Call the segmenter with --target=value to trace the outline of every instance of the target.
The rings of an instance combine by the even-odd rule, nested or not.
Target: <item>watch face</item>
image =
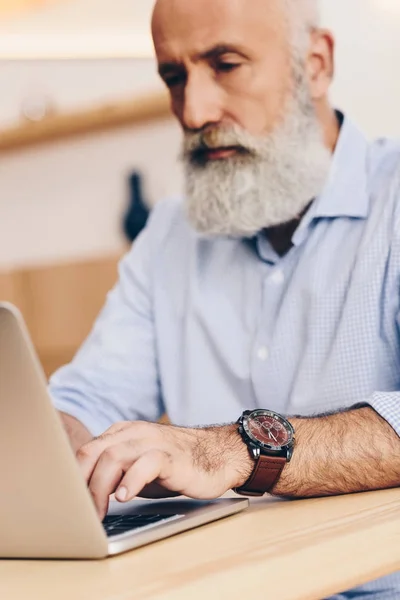
[[[278,450],[291,444],[293,441],[294,432],[292,426],[282,417],[270,411],[262,410],[252,412],[243,421],[243,428],[249,437],[258,444],[274,450]]]

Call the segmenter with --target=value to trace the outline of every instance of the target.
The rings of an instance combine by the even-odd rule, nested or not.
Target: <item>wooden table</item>
[[[269,498],[253,501],[250,509],[246,512],[111,559],[96,562],[38,561],[0,561],[0,599],[5,600],[218,600],[232,599],[318,600],[400,569],[400,489],[341,497],[290,502]]]

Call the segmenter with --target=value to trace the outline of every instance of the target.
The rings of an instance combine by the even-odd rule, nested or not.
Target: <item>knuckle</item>
[[[137,438],[151,438],[155,435],[157,428],[155,424],[142,421],[137,421],[131,424],[131,428],[132,434]]]
[[[121,458],[121,451],[120,446],[111,446],[104,450],[103,455],[103,460],[107,460],[106,461],[115,463],[116,462],[120,462]]]
[[[128,421],[122,421],[114,424],[104,433],[108,434],[112,434],[117,433],[121,431],[123,431],[128,428],[132,425],[132,423]]]
[[[92,455],[92,450],[91,446],[87,445],[80,447],[76,453],[77,458],[81,460],[83,460],[90,459]]]
[[[170,452],[166,451],[165,453],[164,451],[164,455],[168,464],[173,464],[174,460],[174,458],[172,454]]]
[[[164,449],[154,449],[150,454],[150,458],[159,461],[164,461],[170,464],[173,462],[173,457],[171,453],[168,450]]]
[[[134,438],[130,438],[130,439],[126,441],[123,445],[127,452],[128,454],[132,449],[136,449],[140,446],[139,445],[138,441]]]

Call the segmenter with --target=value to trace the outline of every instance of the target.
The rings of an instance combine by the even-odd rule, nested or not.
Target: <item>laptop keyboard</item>
[[[175,520],[184,516],[179,514],[169,515],[152,514],[152,515],[140,515],[107,515],[103,521],[103,526],[106,532],[109,537],[123,534],[130,531],[141,529],[145,527],[153,526],[166,523],[170,521]]]

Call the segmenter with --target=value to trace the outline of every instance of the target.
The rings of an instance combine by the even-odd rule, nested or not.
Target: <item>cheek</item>
[[[252,135],[262,135],[270,132],[282,118],[287,101],[291,94],[291,83],[289,73],[282,72],[280,76],[268,71],[267,74],[254,72],[243,73],[240,83],[238,77],[235,84],[226,89],[227,112],[232,120]]]

